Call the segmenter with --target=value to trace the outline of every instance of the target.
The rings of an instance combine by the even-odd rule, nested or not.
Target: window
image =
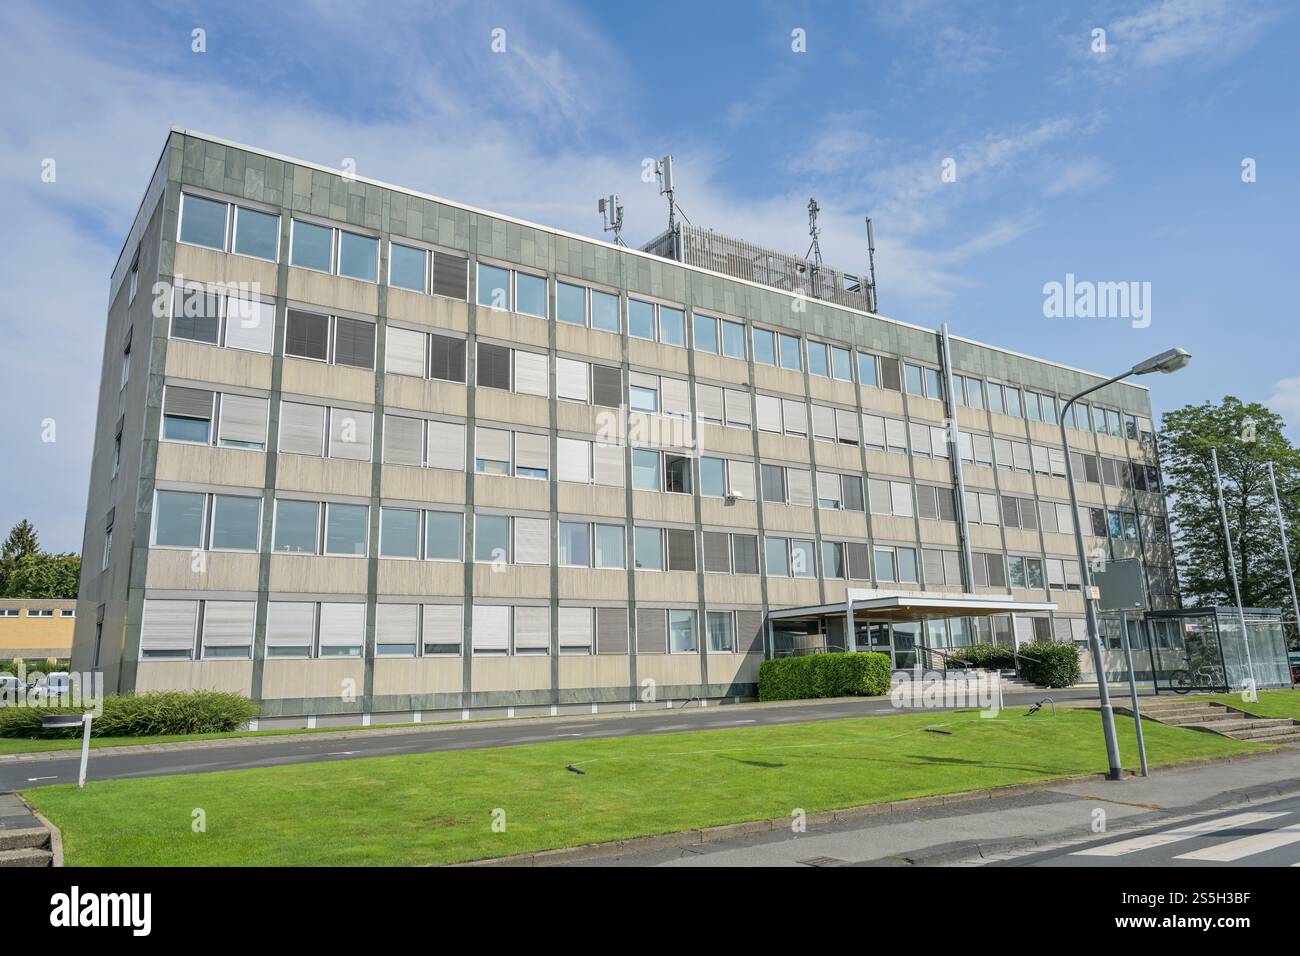
[[[390,242],[388,285],[398,288],[457,299],[463,301],[467,298],[468,258],[456,254],[424,249]]]
[[[168,385],[165,389],[164,399],[163,436],[164,440],[205,444],[210,444],[214,401],[214,392],[204,390]]]
[[[333,232],[331,228],[294,219],[291,225],[291,240],[290,265],[307,268],[328,273],[332,271]]]
[[[384,507],[381,509],[379,557],[419,559],[420,555],[420,514],[419,510]]]
[[[325,361],[328,356],[329,317],[290,309],[287,313],[285,351],[285,355]]]
[[[719,320],[708,316],[701,315],[697,313],[694,317],[694,346],[696,350],[718,355],[720,349],[719,334]]]
[[[747,357],[746,350],[744,324],[723,319],[722,324],[722,355],[743,360]]]
[[[508,516],[492,515],[477,515],[475,519],[475,562],[508,562],[510,537]]]
[[[138,292],[139,284],[139,272],[140,266],[139,253],[138,248],[132,263],[129,274],[128,304],[133,303]]]
[[[335,317],[289,309],[286,317],[285,356],[295,357],[366,369],[374,369],[376,325],[371,322],[342,317]]]
[[[634,489],[659,492],[662,488],[660,477],[660,454],[655,451],[640,449],[632,449],[632,483]]]
[[[331,657],[360,657],[364,651],[366,606],[362,603],[337,603],[321,602],[318,612],[318,656],[322,658]]]
[[[765,569],[768,576],[789,577],[789,539],[767,536],[764,541],[765,561]]]
[[[632,384],[629,389],[629,402],[631,410],[654,413],[658,411],[658,393],[657,389],[642,385]]]
[[[219,550],[258,551],[260,541],[261,498],[257,497],[213,494],[212,528],[210,547]]]
[[[621,569],[626,567],[624,532],[623,525],[594,524],[595,567]]]
[[[520,313],[532,315],[544,318],[547,316],[547,279],[543,277],[521,272],[516,272],[516,289],[517,303],[516,310]]]
[[[545,655],[550,653],[550,607],[522,606],[513,608],[514,628],[513,652],[517,655]]]
[[[810,540],[791,539],[790,543],[791,553],[791,572],[794,577],[806,577],[810,578],[816,576],[816,564],[814,546],[814,542]]]
[[[374,323],[339,317],[335,320],[334,364],[369,369],[374,368],[375,340],[376,327]]]
[[[697,570],[696,563],[695,534],[693,530],[679,529],[669,529],[665,530],[667,561],[667,570],[672,571],[693,571]]]
[[[590,305],[591,309],[591,324],[592,328],[618,333],[621,327],[619,316],[619,299],[617,295],[592,289]]]
[[[559,523],[559,562],[562,566],[577,567],[591,567],[591,524],[584,522],[561,521]]]
[[[659,323],[660,341],[667,344],[685,347],[686,343],[685,315],[683,310],[660,305],[659,310]]]
[[[836,346],[831,346],[832,368],[832,375],[835,379],[848,382],[852,382],[851,354],[848,349]]]
[[[810,374],[822,377],[830,377],[829,347],[824,343],[808,341],[806,345],[808,360],[808,367]]]
[[[655,306],[651,303],[629,298],[628,303],[628,323],[630,336],[653,341],[656,337],[655,330]]]
[[[326,509],[325,554],[332,555],[365,556],[367,552],[368,524],[368,506],[328,503]]]
[[[779,347],[780,363],[782,368],[798,371],[803,369],[802,356],[802,351],[799,337],[779,333]]]
[[[462,561],[463,525],[463,515],[458,512],[425,511],[425,559],[430,560]]]
[[[206,495],[194,492],[158,491],[156,497],[154,527],[154,545],[165,547],[201,548],[203,544],[204,516]]]
[[[556,303],[556,321],[579,326],[586,326],[588,321],[587,310],[587,291],[585,287],[573,285],[563,282],[557,282]]]
[[[687,610],[668,610],[669,642],[669,653],[689,653],[698,651],[695,627],[695,612]]]
[[[776,337],[774,332],[758,328],[753,328],[753,355],[755,363],[772,366],[776,366]]]
[[[634,531],[634,551],[635,567],[640,570],[652,570],[659,571],[664,569],[663,554],[663,539],[662,530],[658,528],[636,527]]]
[[[878,357],[872,354],[857,352],[859,375],[859,383],[864,386],[879,387]]]
[[[226,247],[228,204],[183,193],[181,204],[180,242],[207,247],[224,252]]]
[[[511,293],[510,270],[479,262],[478,267],[477,292],[477,301],[478,305],[506,311],[511,310]]]
[[[709,652],[722,653],[735,653],[735,648],[732,613],[728,611],[706,611],[707,648]]]
[[[700,459],[700,486],[702,495],[712,497],[722,497],[726,495],[726,463],[724,459],[705,457]]]
[[[428,251],[394,243],[390,243],[389,276],[389,285],[422,293],[427,290],[427,275]]]
[[[894,549],[890,548],[876,548],[874,552],[876,576],[878,580],[892,582],[897,581],[897,564]]]
[[[692,490],[691,475],[691,459],[683,456],[665,453],[664,458],[665,492],[690,494]]]
[[[822,560],[823,576],[828,578],[845,579],[847,570],[844,557],[844,546],[842,542],[822,541]]]
[[[160,600],[148,599],[144,603],[140,634],[140,659],[166,659],[189,660],[193,658],[196,643],[200,602],[191,600]]]
[[[318,553],[320,504],[316,502],[277,499],[273,543],[273,551],[285,553],[314,554]]]

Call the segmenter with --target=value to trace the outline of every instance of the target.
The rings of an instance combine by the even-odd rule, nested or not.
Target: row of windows
[[[255,635],[256,601],[150,599],[145,602],[141,628],[140,658],[147,660],[251,659]],[[267,658],[361,658],[365,652],[366,604],[358,602],[271,601],[266,608],[265,649]],[[375,619],[375,657],[403,657],[461,655],[464,644],[463,607],[459,604],[377,603]],[[549,606],[473,604],[469,644],[474,655],[548,655],[551,650],[551,610]],[[556,625],[559,654],[628,654],[630,642],[627,608],[558,607]],[[700,637],[695,610],[642,607],[637,612],[637,655],[699,653]],[[706,650],[716,653],[754,653],[760,649],[761,611],[705,611],[704,636]]]
[[[27,608],[25,616],[29,618],[41,618],[48,619],[56,616],[64,618],[74,618],[76,614],[75,609],[51,609]],[[15,618],[22,616],[20,608],[0,608],[0,617]]]

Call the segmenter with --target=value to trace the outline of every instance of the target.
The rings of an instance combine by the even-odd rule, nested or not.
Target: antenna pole
[[[869,280],[867,286],[869,311],[874,313],[878,312],[877,303],[877,291],[874,258],[874,232],[872,219],[868,216],[865,220],[868,239],[869,269]]]

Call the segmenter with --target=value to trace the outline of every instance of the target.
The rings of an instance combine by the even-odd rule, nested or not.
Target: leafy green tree
[[[35,528],[29,521],[23,519],[11,529],[0,551],[0,594],[8,595],[7,582],[18,561],[29,555],[40,553],[39,542]]]
[[[49,599],[75,599],[78,595],[80,571],[80,557],[75,554],[53,554],[43,552],[34,554],[27,554],[16,562],[5,583],[2,596]]]
[[[1227,396],[1221,402],[1187,406],[1164,415],[1159,440],[1165,483],[1170,502],[1177,564],[1183,598],[1189,604],[1235,604],[1214,478],[1210,449],[1217,449],[1224,497],[1243,606],[1290,608],[1290,596],[1267,467],[1272,461],[1289,530],[1300,520],[1300,453],[1284,435],[1282,418],[1264,406]]]

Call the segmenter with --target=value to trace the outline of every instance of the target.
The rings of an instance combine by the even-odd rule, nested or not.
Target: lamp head
[[[1180,348],[1172,348],[1139,363],[1133,367],[1131,374],[1138,375],[1143,375],[1155,372],[1170,373],[1177,371],[1187,365],[1191,358],[1190,353]]]

